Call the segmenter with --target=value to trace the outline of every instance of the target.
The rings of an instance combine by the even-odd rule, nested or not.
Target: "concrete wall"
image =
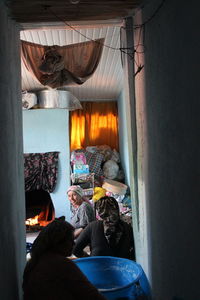
[[[148,261],[147,238],[147,228],[146,208],[145,187],[144,182],[141,176],[144,167],[141,163],[141,154],[143,157],[143,150],[144,144],[142,132],[143,128],[139,126],[143,121],[140,117],[137,121],[137,127],[140,128],[137,132],[138,136],[137,146],[138,150],[138,154],[130,148],[132,142],[128,140],[128,134],[130,134],[131,128],[130,120],[128,117],[128,112],[131,109],[129,103],[126,98],[124,92],[122,92],[118,100],[119,131],[119,140],[121,161],[125,172],[126,184],[130,187],[131,195],[132,211],[132,215],[134,234],[135,245],[136,255],[136,261],[141,265],[147,276],[149,276]],[[131,167],[131,156],[135,156],[138,161],[138,181],[134,180],[133,171]],[[137,203],[133,189],[135,185],[137,185],[138,191],[138,203]]]
[[[118,100],[119,123],[120,137],[120,151],[122,154],[122,162],[125,167],[127,181],[130,188],[132,209],[132,219],[134,234],[136,257],[136,261],[140,263],[147,276],[149,276],[148,262],[147,225],[147,221],[145,191],[144,184],[141,178],[141,174],[143,170],[143,164],[141,169],[140,156],[143,155],[141,150],[144,146],[143,136],[138,128],[144,129],[138,124],[142,122],[140,112],[138,115],[138,105],[135,100],[135,96],[134,75],[135,71],[134,66],[134,61],[130,55],[124,55],[123,56],[124,85],[124,89]],[[121,37],[122,44],[124,48],[130,49],[130,54],[135,43],[133,37],[133,22],[131,17],[124,22],[124,28],[127,30],[122,30]]]
[[[0,102],[1,106],[0,115],[0,156],[1,160],[0,167],[0,235],[1,239],[0,254],[0,299],[5,300],[16,300],[21,299],[21,286],[22,274],[25,262],[25,226],[24,222],[25,214],[24,186],[23,171],[22,127],[21,97],[20,66],[19,37],[19,32],[15,23],[8,18],[6,9],[1,0],[0,7],[0,71]]]
[[[70,183],[70,164],[69,160],[70,156],[69,149],[69,139],[68,120],[69,114],[67,110],[63,109],[36,109],[30,110],[23,111],[23,129],[24,149],[24,153],[37,153],[46,152],[59,151],[58,178],[55,190],[51,193],[51,197],[53,201],[55,209],[55,213],[56,217],[64,215],[69,222],[70,220],[70,213],[69,202],[66,195],[66,191]]]
[[[136,99],[138,107],[138,118],[142,119],[145,129],[140,130],[144,144],[140,151],[141,178],[146,191],[145,200],[147,207],[148,235],[147,233],[150,274],[153,289],[154,299],[163,300],[174,299],[195,300],[200,299],[199,278],[200,254],[200,242],[198,237],[200,204],[199,197],[200,193],[199,176],[200,165],[199,160],[199,115],[200,103],[198,98],[200,93],[200,86],[199,82],[200,74],[199,64],[200,54],[199,23],[199,2],[192,0],[189,5],[186,1],[179,1],[167,0],[152,20],[145,25],[145,42],[144,69],[136,78]],[[143,8],[141,22],[145,22],[154,12],[159,5],[161,1],[152,1]],[[135,21],[138,25],[139,18]]]

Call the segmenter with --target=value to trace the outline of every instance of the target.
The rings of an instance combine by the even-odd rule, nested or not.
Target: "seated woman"
[[[100,218],[100,220],[93,221],[87,226],[77,239],[73,250],[73,254],[78,257],[89,256],[84,251],[85,246],[90,246],[90,256],[113,256],[136,260],[135,259],[135,254],[133,232],[131,225],[128,224],[122,220],[120,218],[119,208],[118,203],[115,198],[106,196],[101,198],[95,203],[97,212]]]
[[[78,300],[82,299],[93,300],[106,300],[88,280],[72,260],[65,257],[72,255],[72,250],[74,243],[74,227],[63,219],[56,219],[45,227],[43,229],[35,240],[32,247],[31,254],[31,259],[28,261],[24,271],[23,284],[24,300],[42,300],[46,299],[51,300]]]
[[[74,234],[75,238],[76,239],[80,234],[83,230],[90,222],[95,220],[94,210],[91,204],[84,200],[83,195],[83,191],[81,187],[77,185],[73,185],[75,186],[70,186],[68,190],[67,191],[68,198],[71,204],[71,224],[74,226],[75,230]]]

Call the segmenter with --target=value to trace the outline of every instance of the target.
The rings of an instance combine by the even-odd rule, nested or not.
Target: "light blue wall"
[[[128,143],[127,130],[127,126],[125,109],[125,105],[124,92],[122,91],[117,101],[118,103],[118,117],[119,137],[119,150],[120,154],[121,162],[125,175],[125,181],[128,186],[129,186],[130,182],[129,171],[129,163],[128,146],[127,141]]]
[[[121,160],[122,165],[125,173],[125,177],[126,183],[129,187],[131,196],[132,216],[132,223],[134,232],[134,236],[136,257],[138,264],[139,262],[148,276],[147,254],[146,237],[146,218],[145,220],[146,207],[144,201],[144,191],[142,182],[138,178],[137,173],[135,176],[133,167],[135,156],[138,160],[138,155],[135,150],[141,142],[141,137],[142,136],[138,135],[137,140],[137,145],[134,145],[134,140],[130,138],[137,133],[133,131],[131,122],[133,121],[134,116],[131,115],[131,108],[128,89],[127,82],[124,83],[125,89],[121,93],[118,99],[119,135],[120,154]],[[124,68],[124,73],[126,73],[128,67]],[[127,80],[127,77],[124,78]]]
[[[23,131],[24,149],[24,153],[38,153],[55,151],[59,151],[58,178],[55,190],[50,194],[54,204],[56,217],[64,215],[69,222],[70,217],[69,202],[67,199],[66,194],[67,187],[70,185],[70,176],[69,159],[70,155],[69,150],[69,141],[68,122],[69,114],[67,110],[63,109],[36,109],[32,110],[27,110],[23,111]]]

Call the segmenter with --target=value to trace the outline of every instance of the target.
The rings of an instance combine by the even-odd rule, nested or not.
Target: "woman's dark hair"
[[[27,275],[34,267],[35,266],[42,255],[49,251],[56,251],[57,247],[65,241],[73,238],[74,227],[69,223],[65,221],[65,217],[61,217],[57,219],[56,219],[43,228],[42,230],[34,241],[32,246],[31,253],[30,251],[31,258],[28,262],[24,271],[24,278],[28,276]]]
[[[99,199],[99,200],[95,202],[95,209],[97,209],[98,213],[101,214],[101,212],[105,212],[114,210],[118,212],[119,212],[119,206],[117,200],[113,197],[105,196]]]
[[[57,248],[55,247],[65,240],[69,238],[73,235],[74,228],[71,224],[64,220],[66,219],[62,217],[57,219],[56,219],[43,228],[42,230],[34,241],[32,246],[31,253],[31,258],[36,257],[34,258],[38,258],[43,255],[46,251],[49,251]]]

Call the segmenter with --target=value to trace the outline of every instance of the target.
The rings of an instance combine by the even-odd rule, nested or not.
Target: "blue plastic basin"
[[[74,261],[80,269],[85,275],[88,279],[107,299],[111,300],[115,300],[120,298],[131,299],[136,299],[140,295],[145,295],[150,299],[150,287],[148,281],[144,272],[141,266],[133,261],[127,259],[115,257],[107,256],[92,256],[94,257],[81,258],[74,260]]]

